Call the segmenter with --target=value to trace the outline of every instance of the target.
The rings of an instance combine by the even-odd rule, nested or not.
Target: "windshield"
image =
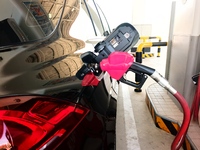
[[[91,25],[92,24],[95,36],[108,36],[111,32],[109,24],[105,15],[103,11],[96,0],[91,0],[89,1],[83,0],[84,5],[83,6],[84,11],[86,11],[91,21]]]

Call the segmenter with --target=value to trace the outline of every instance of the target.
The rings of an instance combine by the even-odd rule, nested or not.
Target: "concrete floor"
[[[116,149],[119,150],[171,150],[171,144],[174,138],[173,135],[156,127],[149,111],[147,105],[145,101],[146,95],[146,91],[150,85],[157,83],[149,77],[145,84],[142,88],[142,92],[138,93],[134,92],[134,88],[124,84],[120,83],[118,89],[119,93],[118,94],[117,110],[116,139]],[[156,57],[156,56],[148,58],[143,59],[143,64],[156,69],[160,73],[164,76],[165,75],[166,53],[161,53],[161,57]],[[127,79],[135,81],[133,73],[127,73]]]

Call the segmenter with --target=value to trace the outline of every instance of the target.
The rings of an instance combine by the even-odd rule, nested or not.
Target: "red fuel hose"
[[[200,101],[200,77],[198,77],[197,87],[196,90],[194,98],[192,105],[191,112],[191,118],[192,116],[193,114],[193,120],[196,121],[198,120],[199,107]]]
[[[173,142],[172,141],[171,150],[179,150],[183,143],[185,139],[186,134],[190,123],[190,109],[187,102],[183,96],[178,92],[174,94],[174,96],[179,102],[183,110],[183,121],[179,131],[176,136]]]

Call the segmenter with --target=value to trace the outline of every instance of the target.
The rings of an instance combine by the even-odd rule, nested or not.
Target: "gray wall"
[[[171,58],[169,64],[170,67],[169,72],[169,81],[174,87],[176,89],[184,96],[187,101],[190,106],[193,100],[194,94],[194,92],[196,87],[193,83],[192,80],[192,76],[200,71],[200,43],[200,37],[198,36],[190,36],[174,35],[173,38],[171,54]]]
[[[189,0],[191,1],[186,1],[186,3],[182,3],[181,1],[177,2],[175,10],[174,21],[173,33],[169,33],[172,35],[171,44],[170,42],[171,46],[169,58],[167,63],[168,65],[167,67],[168,75],[167,77],[169,81],[185,98],[190,106],[191,106],[193,100],[194,94],[196,87],[193,83],[192,78],[192,76],[200,72],[200,35],[200,16],[199,18],[200,12],[199,8],[200,6],[200,1],[198,0]]]

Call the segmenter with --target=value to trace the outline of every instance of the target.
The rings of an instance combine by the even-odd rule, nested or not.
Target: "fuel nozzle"
[[[116,51],[128,51],[129,49],[130,48],[138,42],[139,38],[139,34],[137,31],[131,24],[127,23],[122,23],[109,35],[102,41],[97,44],[94,48],[95,49],[94,52],[98,54],[96,54],[89,52],[83,53],[81,56],[81,58],[84,63],[84,64],[81,69],[77,72],[76,76],[80,79],[82,80],[83,79],[85,74],[91,72],[92,72],[96,75],[98,75],[102,72],[100,67],[99,66],[100,62],[104,59],[109,57],[108,56],[112,53]]]
[[[110,54],[116,51],[128,51],[129,49],[130,48],[138,42],[139,38],[139,34],[137,31],[131,24],[127,23],[122,23],[124,24],[119,25],[109,36],[102,41],[98,43],[95,47],[95,48],[94,52],[99,53],[97,57],[96,56],[96,61],[100,63],[103,59],[107,58]]]

